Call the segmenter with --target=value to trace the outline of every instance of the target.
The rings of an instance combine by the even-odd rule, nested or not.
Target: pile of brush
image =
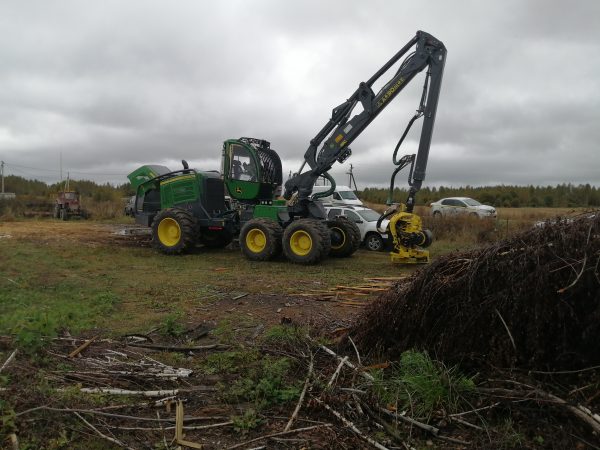
[[[446,362],[472,368],[489,366],[544,370],[571,370],[600,364],[600,213],[585,213],[575,218],[551,220],[512,238],[486,247],[441,257],[409,279],[397,283],[377,300],[358,320],[351,333],[363,349],[371,349],[391,359],[405,351],[414,348],[428,351],[433,357]]]

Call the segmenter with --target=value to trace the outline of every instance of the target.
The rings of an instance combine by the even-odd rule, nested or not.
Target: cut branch
[[[314,363],[314,358],[312,352],[310,355],[310,362],[307,376],[305,381],[304,386],[297,404],[295,409],[286,426],[283,431],[289,431],[300,410],[303,403],[306,392],[310,384],[310,380],[312,376]]]
[[[321,400],[315,397],[312,398],[318,403],[334,415],[347,427],[359,437],[375,447],[380,450],[388,450],[387,448],[363,433],[350,421],[341,414],[332,408]]]
[[[244,447],[249,444],[274,437],[276,437],[293,434],[304,432],[323,427],[330,427],[333,425],[326,423],[312,426],[285,431],[271,434],[263,436],[241,443],[235,445],[227,448],[229,449],[226,450],[230,450],[242,447]]]

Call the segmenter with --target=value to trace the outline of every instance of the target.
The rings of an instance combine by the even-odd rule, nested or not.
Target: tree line
[[[470,186],[460,187],[425,187],[419,191],[416,198],[417,204],[426,205],[446,197],[471,197],[485,204],[498,207],[600,207],[600,188],[586,184],[576,185],[569,183],[552,186],[518,186],[508,185],[477,187]],[[385,203],[387,199],[389,190],[381,188],[366,188],[358,193],[361,200],[376,203]],[[408,194],[408,189],[395,188],[393,198],[393,202],[405,202]]]
[[[483,203],[498,207],[600,207],[600,188],[586,184],[575,185],[570,183],[553,186],[516,186],[508,185],[477,187],[470,186],[460,187],[426,187],[421,189],[417,195],[417,204],[426,205],[445,197],[452,197],[461,196],[473,198]],[[99,201],[117,200],[134,194],[129,182],[114,186],[108,183],[102,184],[87,180],[70,180],[69,189],[78,191],[82,196]],[[58,192],[64,189],[64,183],[48,184],[38,180],[31,180],[18,176],[10,175],[5,177],[5,191],[23,195],[43,197],[53,197]],[[385,204],[388,196],[388,189],[382,188],[367,188],[358,192],[358,196],[364,201],[381,204]],[[404,202],[408,194],[408,189],[395,188],[393,198],[393,202]]]
[[[108,183],[101,184],[88,180],[69,180],[69,190],[77,191],[83,198],[91,198],[96,201],[108,201],[117,200],[123,197],[133,195],[130,183],[126,183],[115,186]],[[54,198],[58,192],[63,191],[66,187],[64,182],[50,184],[37,180],[30,180],[19,176],[9,175],[5,177],[5,192],[12,192],[18,195]]]

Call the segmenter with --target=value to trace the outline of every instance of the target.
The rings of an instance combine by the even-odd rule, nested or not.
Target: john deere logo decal
[[[236,187],[235,192],[236,190],[236,193],[240,194],[242,193],[242,189],[240,187]]]

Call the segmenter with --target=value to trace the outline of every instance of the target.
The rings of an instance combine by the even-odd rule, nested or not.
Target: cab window
[[[233,144],[230,151],[231,159],[230,178],[236,180],[257,181],[257,173],[256,166],[248,150],[244,146]]]

